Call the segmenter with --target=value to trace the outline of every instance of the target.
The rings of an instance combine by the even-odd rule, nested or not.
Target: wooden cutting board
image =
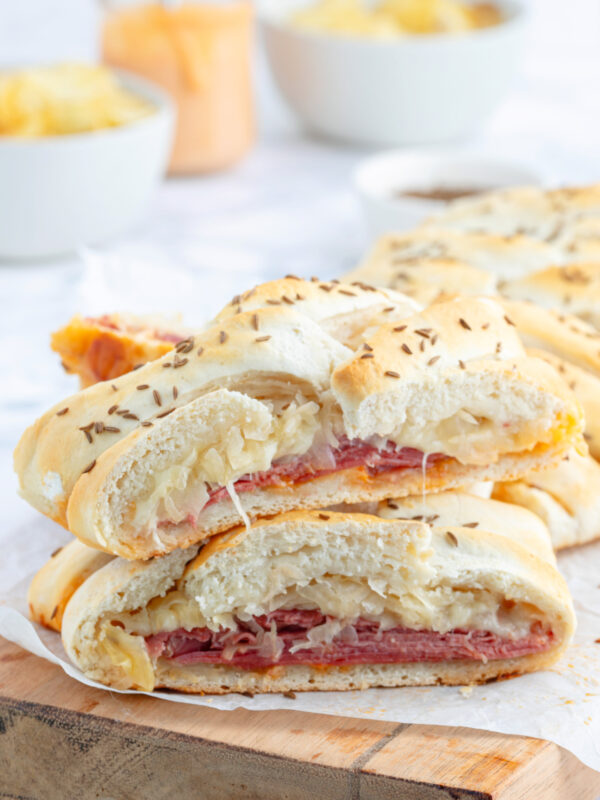
[[[89,688],[67,677],[61,669],[0,638],[0,797],[38,800],[104,798],[115,800],[227,800],[231,798],[250,800],[386,800],[391,797],[406,800],[590,800],[600,797],[600,774],[582,765],[575,757],[551,742],[522,737],[501,735],[468,729],[398,724],[289,711],[253,712],[241,709],[229,712],[182,704],[168,703],[145,696],[124,696]]]

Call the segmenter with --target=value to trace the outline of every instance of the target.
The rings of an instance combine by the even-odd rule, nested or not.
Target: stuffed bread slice
[[[383,326],[354,356],[338,358],[350,352],[309,320],[284,308],[242,313],[199,336],[180,370],[163,368],[167,356],[118,381],[115,394],[104,383],[68,400],[69,414],[58,415],[61,403],[25,434],[15,457],[25,496],[42,510],[65,503],[69,529],[82,541],[126,558],[146,558],[197,542],[244,520],[298,508],[313,508],[449,488],[480,480],[509,480],[557,461],[581,437],[582,419],[578,404],[556,372],[544,362],[526,357],[513,325],[493,301],[472,299],[437,305],[401,324]],[[103,433],[112,423],[105,406],[112,401],[129,412],[118,419],[124,431]],[[166,415],[152,403],[153,392],[170,399],[171,387],[180,388]],[[257,338],[252,320],[261,319]],[[62,458],[59,443],[69,454]]]
[[[100,317],[83,317],[78,315],[72,318],[69,323],[54,333],[51,338],[51,348],[60,355],[63,366],[67,372],[78,374],[82,389],[97,382],[116,378],[147,362],[158,358],[171,350],[179,342],[187,338],[193,332],[177,322],[157,316],[148,317],[131,314],[107,314]]]
[[[416,302],[396,292],[375,289],[362,283],[352,286],[335,281],[303,280],[292,276],[263,284],[235,297],[208,326],[227,319],[243,311],[253,311],[272,306],[289,306],[317,322],[336,339],[349,346],[363,341],[363,331],[378,323],[397,319],[420,310]],[[52,335],[51,348],[60,354],[65,370],[79,375],[82,388],[100,381],[111,380],[167,353],[196,331],[158,316],[147,317],[130,314],[111,314],[96,318],[74,317],[68,324]]]
[[[536,556],[513,538],[457,526],[434,527],[418,521],[386,520],[366,515],[325,512],[293,512],[215,537],[198,553],[197,546],[148,562],[113,561],[90,577],[69,601],[63,620],[62,638],[70,658],[89,677],[114,687],[150,690],[161,687],[204,693],[334,690],[387,686],[474,683],[543,668],[553,663],[565,649],[573,632],[574,618],[568,590],[552,561]],[[511,507],[504,507],[506,530],[512,529]]]
[[[494,485],[493,497],[505,502],[520,505],[538,515],[545,522],[555,549],[584,544],[600,538],[600,464],[590,457],[571,451],[557,466],[512,483],[498,483]]]
[[[454,295],[472,295],[485,290],[484,276],[489,281],[490,275],[480,269],[454,258],[455,250],[447,244],[453,237],[499,239],[509,248],[505,238],[476,234],[463,234],[446,230],[437,242],[435,229],[402,236],[388,236],[381,239],[364,265],[348,275],[347,279],[360,276],[376,284],[399,288],[422,302],[427,298],[438,302]],[[515,324],[529,355],[548,361],[557,369],[576,395],[583,408],[586,421],[585,438],[594,457],[600,458],[600,357],[598,347],[600,332],[579,317],[518,300],[504,300],[503,305]],[[552,268],[548,273],[573,276],[567,279],[575,285],[582,304],[588,284],[595,282],[594,265],[578,267]],[[546,273],[536,273],[520,281],[500,281],[500,291],[510,297],[519,293],[510,291],[516,285],[535,285],[536,275]],[[431,238],[431,253],[426,250],[427,232]],[[594,290],[592,286],[590,309],[594,304]],[[396,270],[401,278],[397,281],[393,279]],[[509,259],[508,251],[499,252]],[[542,248],[550,246],[532,242]],[[419,249],[418,244],[422,240],[423,247]],[[561,305],[558,301],[549,305]]]
[[[402,319],[419,309],[415,302],[399,293],[380,291],[366,285],[355,286],[289,277],[256,287],[224,308],[214,326],[200,335],[180,340],[180,333],[175,330],[169,338],[178,340],[173,357],[162,358],[158,370],[159,380],[144,384],[145,370],[75,396],[55,406],[24,434],[15,454],[15,468],[21,479],[21,492],[32,505],[66,527],[66,505],[76,479],[96,461],[96,457],[138,426],[149,427],[188,402],[219,388],[238,389],[250,397],[265,398],[288,411],[282,424],[288,439],[307,422],[309,429],[316,404],[304,402],[327,390],[333,366],[349,356],[351,351],[337,342],[358,340],[383,321]],[[129,319],[126,326],[122,317],[108,319],[105,324],[128,329],[126,339],[142,318]],[[294,454],[294,442],[282,443],[280,456]],[[84,415],[77,429],[70,423],[77,412]],[[155,336],[154,331],[137,331],[140,337]],[[61,446],[57,448],[53,436],[57,431]],[[76,457],[65,459],[63,447]],[[82,436],[90,446],[81,450]],[[255,405],[264,418],[265,409]],[[96,417],[90,425],[88,413]],[[242,314],[242,302],[249,309]],[[264,439],[264,429],[257,438]],[[163,340],[170,334],[161,332]],[[82,378],[87,374],[82,366]]]
[[[278,450],[271,424],[287,412],[280,425],[288,424],[280,437],[294,440],[294,432],[301,436],[304,428],[313,429],[317,408],[315,399],[329,388],[332,369],[350,356],[352,351],[340,344],[309,319],[284,306],[239,315],[177,345],[175,351],[113,381],[96,384],[57,404],[25,432],[15,452],[15,468],[20,478],[22,494],[34,507],[66,526],[66,507],[73,488],[82,475],[90,474],[100,456],[117,445],[163,427],[171,415],[188,407],[199,410],[205,423],[212,427],[209,417],[215,409],[222,408],[228,425],[238,413],[237,438],[243,442],[240,426],[244,428],[248,440],[252,439],[251,429],[255,429],[256,446],[265,450]],[[234,458],[236,441],[232,438],[229,457]],[[281,452],[282,456],[294,451],[294,441],[289,441],[290,450]]]

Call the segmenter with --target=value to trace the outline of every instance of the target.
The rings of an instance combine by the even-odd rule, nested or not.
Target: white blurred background
[[[511,95],[492,117],[474,141],[481,139],[500,152],[516,153],[543,165],[558,180],[585,180],[600,173],[600,90],[600,2],[593,0],[528,0],[531,18],[529,37],[521,75]],[[100,0],[20,0],[16,4],[5,0],[0,5],[0,64],[37,63],[67,59],[94,59],[98,52],[98,27],[101,14]],[[258,95],[264,140],[285,135],[293,135],[295,123],[279,101],[260,59],[258,69]]]
[[[558,179],[587,180],[590,170],[600,171],[600,147],[597,142],[600,129],[600,3],[596,0],[529,0],[531,26],[521,77],[516,83],[512,94],[485,127],[484,138],[502,150],[516,149],[527,158],[535,158],[552,170],[554,158],[560,161],[555,166]],[[98,0],[19,0],[18,4],[4,0],[0,5],[0,64],[43,62],[65,59],[92,59],[98,54],[98,28],[101,4]],[[266,136],[294,131],[294,123],[279,101],[264,70],[259,68],[258,92],[263,132]]]

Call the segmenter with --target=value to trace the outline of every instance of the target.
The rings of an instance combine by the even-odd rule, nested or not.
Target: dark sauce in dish
[[[438,186],[427,189],[416,189],[398,190],[392,195],[396,198],[411,198],[444,202],[449,202],[456,199],[478,195],[492,190],[492,187],[443,186]]]

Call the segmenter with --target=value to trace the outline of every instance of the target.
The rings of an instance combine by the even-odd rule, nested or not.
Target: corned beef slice
[[[436,662],[450,660],[472,660],[483,661],[517,657],[546,650],[552,645],[553,633],[533,627],[529,634],[518,639],[511,639],[486,631],[467,631],[458,629],[445,633],[423,630],[414,630],[398,627],[382,631],[376,622],[360,619],[338,632],[329,643],[295,649],[296,645],[308,642],[307,633],[317,627],[334,621],[315,610],[279,610],[243,622],[239,620],[237,630],[224,629],[214,632],[207,628],[183,629],[145,637],[151,657],[163,657],[183,666],[199,663],[225,665],[249,669],[263,668],[277,664],[328,665],[345,665],[371,663]]]
[[[393,470],[422,468],[424,461],[424,455],[421,451],[407,447],[398,448],[393,442],[389,442],[381,449],[360,440],[352,440],[342,437],[338,446],[330,451],[327,466],[322,459],[320,464],[316,464],[309,454],[303,456],[276,462],[266,471],[243,476],[235,482],[234,487],[237,493],[250,491],[271,486],[296,484],[339,471],[363,466],[370,475]],[[229,497],[225,487],[211,491],[208,505]],[[426,464],[431,465],[445,458],[444,454],[434,453],[427,455]]]

